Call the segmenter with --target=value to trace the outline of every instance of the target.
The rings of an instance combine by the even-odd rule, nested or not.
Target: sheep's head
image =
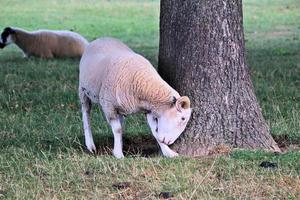
[[[6,27],[1,34],[0,43],[0,48],[3,48],[9,44],[13,43],[14,38],[13,34],[14,36],[15,32],[12,28],[8,27]]]
[[[184,96],[177,99],[174,99],[174,101],[171,106],[172,107],[168,106],[167,108],[163,109],[159,112],[157,116],[153,116],[153,125],[156,124],[156,138],[161,142],[168,145],[173,144],[175,141],[180,135],[184,130],[190,118],[191,114],[190,101],[188,97]]]

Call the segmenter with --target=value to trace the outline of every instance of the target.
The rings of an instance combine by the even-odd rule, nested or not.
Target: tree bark
[[[211,154],[218,146],[227,146],[233,148],[256,149],[262,149],[276,151],[280,150],[270,134],[269,129],[263,117],[255,96],[249,70],[245,62],[245,49],[243,27],[242,0],[161,0],[159,66],[158,71],[163,78],[182,95],[188,95],[192,101],[193,113],[191,119],[185,131],[175,143],[172,148],[181,154],[194,156]]]

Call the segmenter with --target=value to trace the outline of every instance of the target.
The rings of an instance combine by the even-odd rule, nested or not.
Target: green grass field
[[[160,192],[171,192],[173,199],[300,199],[300,193],[300,4],[299,0],[244,0],[244,23],[247,53],[247,61],[250,68],[257,96],[272,133],[285,152],[279,155],[265,152],[237,151],[225,156],[204,158],[184,158],[168,159],[160,156],[156,145],[142,116],[126,118],[125,150],[128,157],[122,160],[117,160],[110,155],[113,140],[111,131],[98,109],[93,109],[92,120],[94,139],[100,152],[97,156],[90,155],[85,150],[79,102],[77,95],[79,59],[57,59],[49,60],[33,58],[24,59],[20,50],[14,45],[0,51],[0,199],[158,199]],[[143,1],[139,0],[125,1],[85,1],[73,0],[53,1],[14,0],[8,1],[0,0],[1,5],[0,20],[0,27],[13,26],[33,30],[41,28],[74,30],[91,40],[101,36],[113,36],[119,38],[147,58],[156,66],[158,50],[159,1],[155,0]],[[274,169],[266,169],[258,166],[264,160],[277,163],[278,167]]]

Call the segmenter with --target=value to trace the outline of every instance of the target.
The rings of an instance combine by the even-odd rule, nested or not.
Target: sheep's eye
[[[182,117],[181,120],[184,121],[185,119],[185,117]]]
[[[156,122],[158,122],[158,119],[155,117],[152,119]]]

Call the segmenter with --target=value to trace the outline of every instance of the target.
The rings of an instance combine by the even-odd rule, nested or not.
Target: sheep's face
[[[12,43],[13,43],[13,35],[15,32],[12,28],[8,27],[6,28],[5,28],[1,34],[0,43],[0,48],[3,48],[8,45]]]
[[[191,114],[190,101],[188,97],[184,96],[179,98],[178,98],[175,103],[172,107],[165,110],[160,113],[160,116],[153,120],[157,122],[156,135],[156,136],[159,141],[167,145],[173,144],[175,141],[180,135],[184,130],[190,118]]]

